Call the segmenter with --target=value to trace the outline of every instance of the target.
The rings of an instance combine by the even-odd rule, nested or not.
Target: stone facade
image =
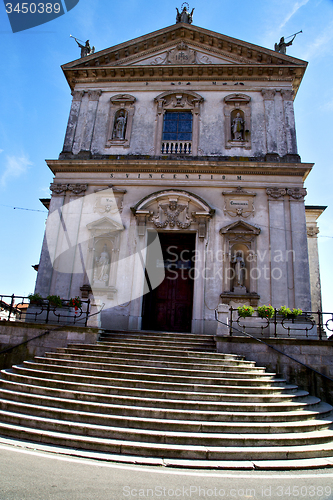
[[[47,164],[54,174],[50,210],[35,291],[44,295],[57,294],[64,298],[91,293],[97,311],[102,307],[101,326],[106,328],[141,329],[145,305],[144,297],[163,280],[159,269],[168,269],[157,249],[152,273],[148,259],[153,253],[150,234],[161,232],[170,235],[194,234],[195,262],[192,266],[193,290],[190,302],[191,331],[209,333],[216,332],[214,309],[220,304],[271,304],[276,307],[283,305],[311,310],[310,279],[303,183],[313,165],[301,162],[297,149],[293,102],[306,67],[306,62],[181,22],[175,25],[89,56],[63,66],[73,97],[63,149],[58,160],[48,160]],[[188,120],[188,135],[181,133],[185,124],[178,124],[180,132],[172,137],[167,134],[166,116],[173,120],[178,112],[179,120]],[[167,310],[176,311],[176,303],[169,303]]]

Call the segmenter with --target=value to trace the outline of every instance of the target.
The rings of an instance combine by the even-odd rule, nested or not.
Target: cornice
[[[185,162],[182,160],[158,159],[141,159],[140,161],[132,159],[118,159],[93,160],[70,159],[60,160],[45,160],[53,174],[65,172],[75,173],[94,172],[113,172],[154,173],[194,173],[247,175],[274,176],[293,176],[302,177],[304,180],[311,170],[314,164],[310,163],[281,163],[277,165],[276,163],[271,163],[240,161],[210,161],[194,160]]]
[[[114,81],[126,79],[138,81],[161,80],[182,76],[188,80],[213,79],[223,78],[225,80],[238,78],[247,79],[291,79],[296,93],[305,70],[307,66],[307,62],[261,47],[195,26],[180,23],[123,43],[61,66],[72,90],[77,83],[89,83],[105,81]],[[178,41],[183,41],[197,48],[232,60],[232,63],[219,65],[193,64],[181,66],[161,65],[130,65],[138,59],[149,56],[161,50],[167,50]]]

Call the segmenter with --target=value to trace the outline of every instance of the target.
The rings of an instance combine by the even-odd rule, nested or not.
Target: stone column
[[[317,218],[322,214],[326,207],[305,207],[307,232],[307,237],[309,260],[311,291],[311,301],[312,311],[322,310],[321,284],[320,279],[319,257],[318,250],[318,239],[317,237],[319,230],[317,223]]]
[[[47,229],[45,232],[41,253],[35,289],[35,293],[39,293],[43,297],[47,297],[50,293],[53,274],[53,259],[56,242],[58,235],[59,227],[48,227],[48,224],[52,224],[53,220],[50,217],[52,213],[62,209],[68,185],[67,184],[53,183],[50,187],[52,194],[49,210],[48,220],[46,221]]]
[[[266,135],[266,145],[268,154],[277,154],[277,135],[276,131],[277,125],[276,125],[275,102],[275,98],[276,90],[272,89],[262,89],[261,93],[263,97],[264,101],[265,113]]]
[[[290,204],[291,232],[292,240],[292,247],[294,254],[294,272],[295,294],[295,307],[300,308],[305,311],[311,311],[311,303],[309,263],[308,253],[306,224],[304,202],[304,198],[306,194],[306,189],[302,188],[290,188],[286,190],[289,196]]]
[[[285,234],[285,218],[284,197],[286,194],[286,189],[274,187],[276,188],[267,188],[269,215],[269,232],[270,254],[270,279],[271,301],[271,306],[278,308],[283,305],[288,301],[288,283],[287,276],[288,272],[287,265],[287,250]]]
[[[81,151],[86,152],[90,151],[91,147],[92,140],[94,127],[95,123],[98,104],[99,98],[102,93],[102,90],[92,90],[88,92],[88,100],[89,98],[88,107],[86,121],[82,137]]]
[[[68,122],[66,132],[62,153],[71,153],[72,151],[75,134],[79,115],[82,100],[83,94],[84,96],[84,91],[73,91],[72,94],[73,98],[70,113]]]
[[[296,133],[294,113],[293,100],[293,90],[281,90],[281,95],[283,99],[284,113],[284,120],[286,137],[287,145],[287,154],[297,154],[297,148]]]

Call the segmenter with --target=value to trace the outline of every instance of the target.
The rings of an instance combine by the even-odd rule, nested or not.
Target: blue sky
[[[47,214],[39,199],[50,197],[49,186],[52,181],[52,174],[43,160],[57,158],[62,148],[71,101],[70,91],[60,66],[79,57],[80,52],[71,34],[82,40],[89,39],[97,51],[175,23],[176,6],[180,9],[181,2],[166,0],[159,2],[132,0],[125,2],[113,2],[109,0],[80,0],[79,4],[67,14],[39,27],[13,34],[2,1],[0,5],[0,31],[2,54],[0,89],[0,199],[1,215],[0,276],[0,294],[26,295],[33,291],[36,275],[31,265],[38,263]],[[332,270],[333,247],[332,204],[333,157],[332,153],[333,133],[333,69],[332,58],[333,36],[333,0],[256,0],[236,2],[232,0],[195,0],[189,7],[195,7],[193,24],[268,48],[273,48],[280,38],[303,30],[288,50],[289,55],[308,61],[309,65],[295,101],[295,108],[298,146],[302,161],[316,163],[306,182],[308,193],[306,205],[329,205],[319,220],[320,234],[318,239],[320,256],[324,311],[333,311]],[[31,210],[20,210],[12,207],[27,208]]]

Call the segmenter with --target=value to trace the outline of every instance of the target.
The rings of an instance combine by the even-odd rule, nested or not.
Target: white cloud
[[[308,0],[305,0],[301,1],[297,1],[294,5],[292,9],[289,14],[288,14],[280,25],[279,28],[279,30],[283,30],[282,29],[296,12],[303,6],[307,4],[310,1]]]
[[[0,176],[0,185],[4,187],[10,179],[18,178],[26,172],[32,163],[28,159],[26,155],[16,156],[11,156],[7,155],[6,160],[3,171]]]
[[[5,150],[2,149],[0,149],[0,153],[1,153]]]
[[[325,49],[329,49],[331,51],[333,36],[333,22],[331,22],[326,28],[314,41],[309,47],[308,45],[306,52],[302,54],[302,59],[308,60],[312,57],[319,54],[323,56]]]

